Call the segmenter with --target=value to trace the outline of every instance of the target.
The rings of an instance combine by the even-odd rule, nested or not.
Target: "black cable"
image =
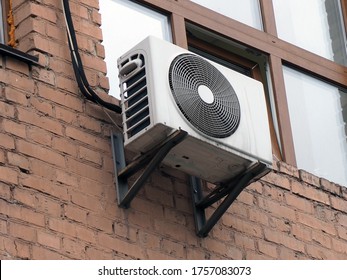
[[[100,98],[98,94],[90,87],[83,68],[83,64],[80,56],[78,50],[79,50],[72,18],[69,4],[69,0],[62,0],[63,7],[67,28],[68,37],[70,53],[76,80],[78,84],[79,88],[82,93],[87,99],[99,104],[117,113],[121,113],[121,108],[117,105],[107,102]]]

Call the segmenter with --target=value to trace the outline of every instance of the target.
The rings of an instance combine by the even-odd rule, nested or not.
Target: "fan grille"
[[[200,131],[209,136],[217,138],[224,138],[233,134],[239,125],[240,119],[240,105],[236,94],[233,88],[224,75],[211,64],[198,56],[191,54],[180,54],[171,63],[169,71],[169,82],[172,93],[178,107],[188,121],[196,128]],[[213,95],[211,102],[206,102],[201,96],[200,86],[206,86]]]

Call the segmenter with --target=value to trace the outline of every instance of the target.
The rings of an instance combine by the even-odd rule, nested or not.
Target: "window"
[[[5,43],[5,12],[5,7],[3,1],[4,0],[0,0],[0,43],[3,44]]]
[[[346,42],[344,26],[343,22],[341,4],[339,0],[305,0],[307,1],[297,0],[286,1],[278,0],[273,0],[276,19],[276,24],[279,37],[283,39],[307,50],[343,65],[347,65],[346,48]]]
[[[248,0],[236,1],[214,0],[191,0],[191,1],[199,4],[217,12],[224,15],[241,22],[258,29],[262,30],[262,25],[260,8],[258,0]]]
[[[284,67],[284,76],[294,141],[297,163],[298,167],[320,176],[341,184],[347,186],[347,92],[337,87],[292,69],[288,67]]]
[[[110,80],[117,76],[115,59],[135,44],[135,31],[143,32],[143,37],[152,30],[158,30],[158,36],[170,40],[172,31],[172,40],[180,46],[191,50],[262,81],[265,87],[269,113],[273,117],[269,120],[272,137],[272,143],[275,147],[274,154],[277,158],[314,174],[347,186],[346,176],[347,172],[346,114],[347,76],[346,34],[347,22],[347,0],[294,0],[290,1],[272,0],[247,0],[243,1],[205,0],[179,0],[175,1],[155,0],[128,1],[124,0],[99,0],[102,11],[107,2],[118,6],[107,24],[110,35],[106,35],[105,40],[107,59],[114,62],[108,64]],[[122,50],[120,43],[112,49],[107,47],[109,39],[132,42]],[[138,12],[142,16],[125,18],[116,25],[116,21],[122,17],[116,13],[131,15],[130,11]],[[117,82],[111,83],[111,93],[118,87]],[[107,20],[102,12],[104,25]],[[118,31],[112,30],[109,26],[114,27]],[[148,24],[144,19],[151,19]],[[152,28],[151,23],[159,29]],[[122,28],[127,22],[127,28]]]
[[[135,3],[128,0],[102,0],[100,3],[100,11],[102,15],[102,21],[104,44],[106,53],[107,73],[110,84],[110,94],[118,98],[119,98],[119,88],[117,64],[117,59],[127,51],[149,35],[153,35],[166,40],[171,41],[171,32],[168,17],[153,10]]]

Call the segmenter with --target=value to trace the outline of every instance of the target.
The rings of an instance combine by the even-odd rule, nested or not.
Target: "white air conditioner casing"
[[[261,83],[251,78],[199,56],[177,46],[157,38],[150,36],[138,44],[118,59],[118,63],[121,93],[121,100],[125,148],[136,153],[144,153],[155,147],[175,131],[180,129],[188,132],[188,136],[179,144],[173,148],[162,162],[168,166],[182,170],[187,173],[213,183],[218,183],[227,181],[246,169],[253,163],[259,161],[270,166],[272,162],[272,152],[264,90]],[[191,54],[211,64],[223,75],[233,88],[238,100],[240,113],[239,122],[231,135],[224,137],[214,137],[203,132],[190,122],[178,106],[170,88],[169,73],[171,65],[176,57]],[[207,122],[209,117],[195,112],[202,123]]]

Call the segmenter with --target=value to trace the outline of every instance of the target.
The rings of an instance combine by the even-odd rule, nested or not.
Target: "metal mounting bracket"
[[[196,229],[196,234],[200,237],[206,237],[210,231],[242,191],[256,178],[264,174],[267,170],[267,166],[263,163],[257,162],[253,164],[245,171],[241,174],[227,182],[216,186],[210,193],[205,196],[203,195],[201,179],[191,176],[190,181],[193,205],[194,214]],[[225,198],[208,219],[206,218],[205,209],[223,198]]]
[[[182,130],[178,130],[167,137],[164,141],[154,148],[139,157],[128,164],[126,162],[125,158],[123,134],[119,132],[111,134],[112,149],[115,173],[115,182],[117,193],[118,205],[123,208],[129,208],[132,200],[145,183],[150,175],[170,151],[174,147],[182,141],[187,136],[187,132]],[[128,178],[133,175],[145,166],[143,171],[129,189],[128,185]]]

